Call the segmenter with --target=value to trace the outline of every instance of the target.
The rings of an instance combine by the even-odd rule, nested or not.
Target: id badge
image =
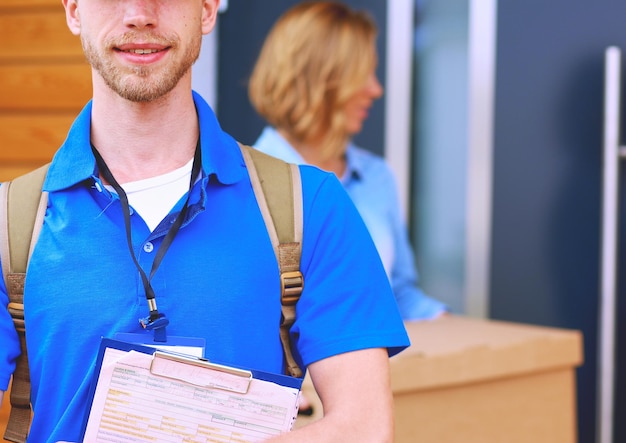
[[[154,341],[154,335],[146,330],[146,333],[118,333],[114,335],[114,339],[130,343],[139,344],[152,347],[157,349],[189,355],[200,358],[204,358],[206,343],[205,338],[176,336],[167,336],[167,342],[158,342]]]

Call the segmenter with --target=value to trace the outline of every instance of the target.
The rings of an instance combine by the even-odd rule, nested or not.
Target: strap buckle
[[[299,271],[287,271],[280,274],[281,287],[281,304],[291,306],[296,304],[303,290],[304,282],[303,274]]]
[[[7,309],[11,316],[13,320],[14,325],[17,332],[21,334],[25,333],[24,308],[24,303],[8,302]]]

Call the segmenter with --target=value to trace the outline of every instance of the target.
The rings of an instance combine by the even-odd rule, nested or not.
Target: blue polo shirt
[[[25,286],[25,307],[34,415],[29,441],[76,441],[87,405],[87,394],[101,337],[111,337],[118,332],[143,332],[138,320],[148,315],[143,285],[128,249],[120,200],[101,184],[90,147],[91,104],[87,104],[73,125],[66,140],[53,159],[43,188],[49,192],[49,203],[40,237],[31,259]],[[194,93],[200,125],[203,176],[190,191],[190,206],[182,226],[152,280],[159,309],[169,318],[168,335],[205,338],[206,357],[216,362],[283,373],[283,356],[278,334],[280,298],[278,265],[236,141],[222,130],[209,106]],[[387,347],[391,356],[410,344],[378,254],[360,216],[335,176],[308,166],[302,166],[304,227],[301,265],[306,284],[297,308],[297,319],[291,331],[297,358],[305,367],[315,361],[349,351],[375,347]],[[157,250],[182,205],[183,199],[152,233],[139,215],[131,212],[132,247],[141,266],[148,276]],[[6,389],[20,349],[6,309],[0,310],[0,389]],[[8,303],[4,282],[0,282],[0,302],[4,309]]]

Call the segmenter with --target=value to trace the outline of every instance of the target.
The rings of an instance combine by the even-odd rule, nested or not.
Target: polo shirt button
[[[146,242],[143,247],[144,251],[148,253],[152,252],[154,248],[153,244],[150,242]]]

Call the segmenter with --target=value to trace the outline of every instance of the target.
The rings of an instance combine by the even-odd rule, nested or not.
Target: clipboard
[[[291,430],[297,414],[299,392],[303,379],[255,370],[213,363],[203,358],[161,350],[148,346],[103,338],[97,357],[93,380],[89,392],[89,407],[83,422],[80,441],[100,442],[111,441],[220,441],[257,442]]]

